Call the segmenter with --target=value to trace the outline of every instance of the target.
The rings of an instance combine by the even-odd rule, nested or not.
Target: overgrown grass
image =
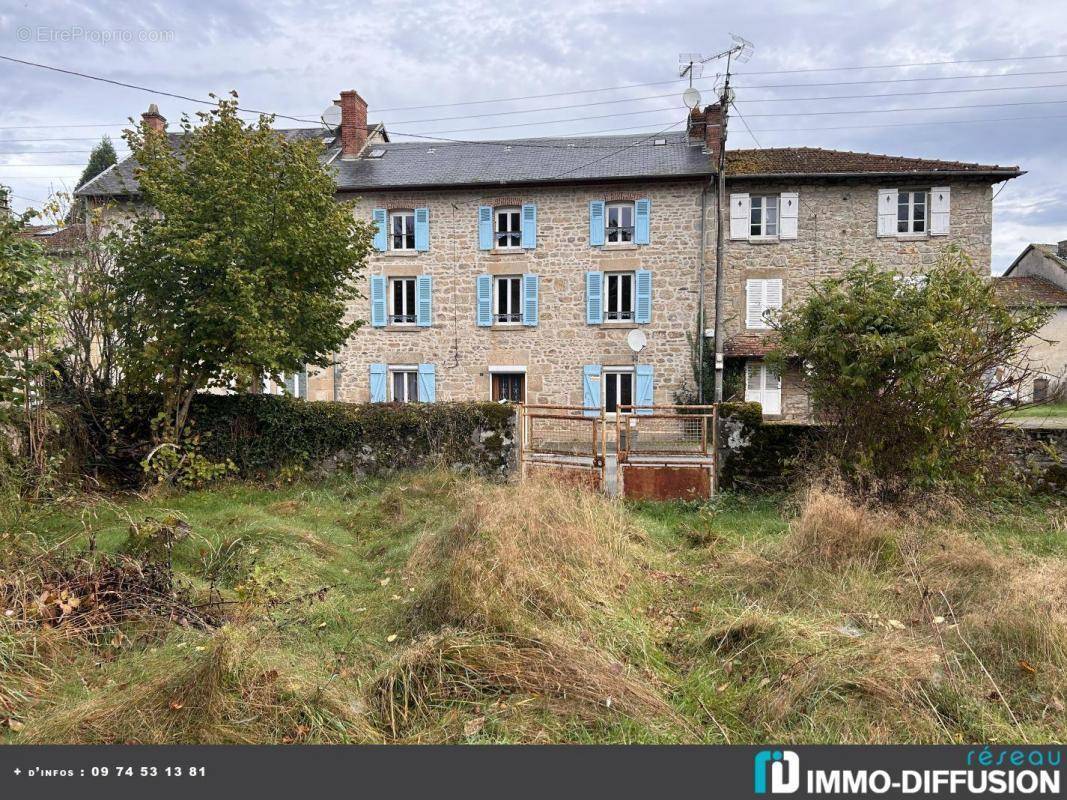
[[[260,486],[236,483],[183,495],[99,499],[43,509],[10,509],[1,516],[5,615],[0,626],[0,719],[7,742],[802,742],[1067,741],[1067,509],[1051,500],[894,514],[856,506],[833,492],[766,498],[725,495],[705,504],[623,503],[549,484],[495,486],[441,472],[421,472],[392,479]],[[35,591],[145,549],[167,530],[170,544],[152,557],[173,563],[177,596],[210,621],[201,625],[157,602],[138,605],[140,617],[34,616]]]

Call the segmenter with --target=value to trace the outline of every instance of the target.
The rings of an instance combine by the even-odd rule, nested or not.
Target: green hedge
[[[191,415],[200,438],[202,454],[214,460],[232,459],[242,477],[258,476],[288,467],[321,466],[376,474],[399,469],[415,468],[434,462],[471,469],[486,476],[507,472],[513,456],[513,407],[496,403],[369,404],[359,405],[336,402],[310,402],[274,395],[203,395],[196,398]]]
[[[724,403],[720,409],[723,460],[720,478],[721,488],[739,491],[778,491],[788,488],[817,434],[815,425],[764,422],[759,403]]]

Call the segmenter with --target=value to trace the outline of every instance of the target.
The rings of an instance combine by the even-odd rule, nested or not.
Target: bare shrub
[[[826,488],[812,487],[804,499],[799,518],[792,524],[785,545],[791,563],[820,564],[833,567],[848,564],[878,564],[891,557],[895,549],[895,539],[887,517]]]

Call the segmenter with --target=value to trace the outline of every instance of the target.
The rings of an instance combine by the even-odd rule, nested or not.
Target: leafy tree
[[[60,304],[55,272],[37,243],[21,235],[22,228],[31,215],[12,217],[0,216],[0,423],[16,421],[25,434],[28,459],[38,476],[43,476],[49,465],[45,443],[49,430],[44,404],[47,383],[55,368],[56,356],[60,342],[58,317]]]
[[[354,284],[369,251],[372,235],[369,224],[355,219],[351,204],[336,202],[333,178],[318,160],[322,145],[316,140],[291,140],[272,129],[273,118],[263,116],[247,126],[238,116],[235,93],[231,99],[219,99],[216,109],[198,114],[199,126],[183,116],[181,144],[175,150],[165,137],[145,127],[126,135],[139,167],[136,173],[148,211],[136,215],[117,250],[120,327],[124,344],[123,373],[133,386],[162,391],[168,435],[180,440],[193,396],[199,391],[299,370],[306,364],[325,366],[361,322],[345,319],[349,301],[360,296]]]
[[[117,154],[109,137],[105,135],[101,140],[92,150],[87,164],[76,185],[76,189],[84,185],[97,176],[109,167],[117,163]]]
[[[892,493],[914,486],[944,483],[973,485],[987,479],[1000,430],[1002,389],[1018,380],[1019,372],[1009,369],[1022,362],[1027,340],[1048,319],[1046,311],[1008,309],[995,298],[992,284],[977,274],[968,258],[957,248],[949,248],[924,278],[909,278],[862,261],[841,277],[821,282],[806,301],[785,309],[774,324],[781,342],[769,360],[779,370],[798,363],[818,415],[828,424],[826,442],[832,462],[858,487]]]

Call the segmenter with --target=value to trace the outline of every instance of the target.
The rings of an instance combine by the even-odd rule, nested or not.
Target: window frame
[[[636,370],[632,367],[602,367],[601,372],[601,378],[600,405],[607,417],[613,418],[618,412],[619,405],[633,405],[636,388]],[[608,387],[613,378],[615,383],[616,407],[614,411],[608,410]],[[628,376],[630,403],[621,403],[622,393],[622,376]]]
[[[490,384],[489,389],[489,400],[492,402],[503,402],[526,403],[527,386],[526,373],[525,369],[513,368],[489,369]],[[519,379],[521,388],[520,399],[516,400],[495,397],[495,391],[498,381],[502,376]]]
[[[416,252],[415,235],[416,226],[414,209],[396,209],[388,212],[388,251],[405,252]],[[402,233],[398,234],[394,232],[394,223],[397,219],[401,220]],[[402,246],[397,247],[395,236],[401,236]],[[408,222],[410,218],[410,227]]]
[[[749,198],[749,219],[748,230],[750,239],[779,239],[781,228],[781,194],[752,194]],[[770,223],[768,223],[768,211],[773,207],[774,212],[773,231],[768,230]],[[754,216],[758,210],[760,217],[760,222],[753,222]]]
[[[388,365],[387,369],[389,402],[397,402],[404,403],[419,402],[418,391],[418,365]],[[402,374],[407,376],[404,380],[404,399],[397,399],[395,381],[397,376]],[[413,388],[414,396],[410,396]]]
[[[507,274],[509,275],[493,275],[493,301],[492,309],[493,325],[521,325],[523,321],[523,287],[522,275]],[[499,312],[501,295],[500,294],[501,284],[508,283],[509,290],[504,297],[507,301],[508,312],[503,313]],[[512,282],[518,287],[517,299],[511,290]],[[512,301],[517,302],[518,309],[512,308]],[[502,317],[512,317],[512,319],[502,319]]]
[[[761,397],[760,401],[764,416],[781,416],[784,412],[782,402],[783,392],[781,375],[774,372],[765,361],[758,359],[750,359],[745,361],[744,367],[745,383],[745,393],[746,403],[749,391],[758,391]],[[766,404],[763,400],[763,395],[768,392],[777,392],[777,413],[766,413]],[[750,368],[753,364],[758,364],[760,373],[760,387],[756,389],[751,389],[749,384]],[[766,389],[768,378],[774,376],[778,384],[777,389]]]
[[[493,249],[503,251],[516,251],[522,249],[522,206],[501,206],[493,208]],[[502,230],[498,228],[500,214],[507,214],[509,225],[513,223],[517,226],[513,229]],[[503,235],[515,243],[500,244],[500,239]]]
[[[636,318],[636,271],[614,271],[612,272],[604,272],[603,303],[603,316],[604,322],[634,322]],[[629,281],[629,309],[620,308],[623,304],[623,294],[621,281],[626,277]],[[611,287],[612,277],[620,284],[616,292],[618,309],[610,309]]]
[[[900,236],[922,236],[929,235],[930,225],[930,202],[931,190],[927,188],[903,188],[897,190],[897,210],[895,235]],[[921,194],[923,198],[922,202],[924,214],[922,221],[922,230],[915,230],[915,220],[916,196]],[[902,205],[902,200],[907,210],[907,219],[903,221],[899,218]],[[906,224],[906,230],[901,230],[901,224]]]
[[[417,308],[418,302],[417,279],[412,276],[396,276],[387,278],[387,324],[399,326],[415,326],[417,322]],[[398,284],[405,284],[410,281],[410,293],[405,289],[403,293],[403,305],[406,306],[410,300],[411,306],[407,313],[399,312],[395,309],[396,294],[394,286]],[[397,317],[406,317],[406,319],[397,320]]]
[[[636,201],[612,201],[605,203],[604,215],[605,245],[634,244],[636,228]],[[623,211],[628,210],[630,215],[630,226],[617,225],[613,227],[609,224],[612,210]],[[623,218],[620,213],[619,219]],[[613,233],[616,238],[612,239]],[[629,238],[624,238],[627,234]]]

